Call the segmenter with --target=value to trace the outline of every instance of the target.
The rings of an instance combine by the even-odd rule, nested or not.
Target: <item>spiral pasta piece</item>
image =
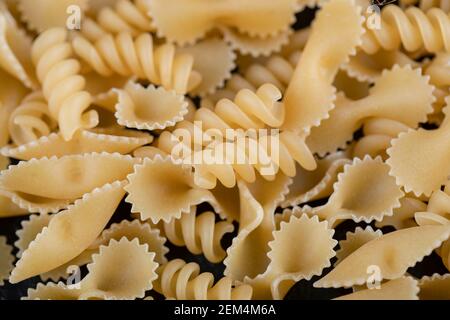
[[[30,94],[23,99],[21,103],[11,114],[9,119],[8,128],[12,140],[15,145],[22,145],[38,139],[43,136],[47,136],[55,129],[56,125],[49,112],[48,105],[41,91],[37,91]]]
[[[203,253],[207,260],[213,263],[217,263],[223,260],[226,254],[222,247],[220,242],[223,235],[234,230],[233,225],[229,222],[225,221],[215,222],[215,214],[212,212],[206,212],[196,215],[194,210],[189,213],[183,214],[180,219],[173,219],[168,222],[161,221],[160,226],[168,240],[175,245],[180,246],[186,246],[190,252],[197,255]]]
[[[386,50],[397,50],[402,45],[406,51],[413,52],[423,48],[430,52],[435,53],[441,51],[450,52],[450,19],[449,15],[439,8],[432,8],[425,13],[419,8],[413,7],[403,10],[399,7],[394,5],[389,5],[381,10],[381,21],[380,28],[366,28],[366,32],[363,36],[362,49],[369,54],[373,54],[382,48]]]
[[[227,99],[220,100],[213,111],[207,108],[199,108],[194,117],[194,123],[186,121],[180,122],[174,132],[163,132],[158,139],[158,147],[163,151],[188,164],[196,163],[196,183],[201,187],[210,189],[216,187],[216,178],[226,187],[230,188],[236,185],[236,173],[245,181],[251,183],[255,181],[255,167],[266,180],[272,180],[279,169],[288,176],[296,176],[295,161],[308,170],[315,169],[316,164],[313,156],[303,139],[291,131],[277,132],[274,136],[271,132],[256,130],[265,128],[265,126],[276,127],[283,123],[284,115],[284,105],[276,101],[282,97],[280,91],[271,84],[265,84],[255,92],[245,88],[237,93],[234,101]],[[204,149],[205,145],[193,145],[187,141],[180,142],[178,137],[194,137],[199,133],[206,138],[201,143],[213,141],[218,143],[211,143]],[[237,129],[252,129],[256,136],[243,134],[239,137],[239,131],[235,130],[232,137],[228,136],[228,129]],[[204,160],[211,155],[221,155],[223,161],[218,162],[198,161],[196,159]],[[224,141],[219,142],[211,137],[212,132],[220,134]]]
[[[54,28],[46,31],[39,36],[32,45],[32,60],[36,67],[38,79],[42,85],[42,91],[44,96],[47,100],[50,115],[58,122],[61,133],[66,141],[70,140],[78,129],[94,128],[98,123],[98,114],[95,110],[85,111],[90,107],[92,100],[92,96],[86,91],[84,91],[85,83],[85,79],[79,74],[81,68],[80,64],[77,60],[72,58],[72,48],[69,42],[67,42],[67,32],[62,28]]]
[[[96,41],[101,37],[108,33],[116,34],[125,31],[130,33],[135,36],[142,32],[147,32],[154,31],[152,24],[152,20],[148,14],[149,8],[146,0],[118,0],[112,8],[107,6],[100,9],[95,19],[85,19],[81,29],[82,34],[91,41]]]
[[[72,43],[75,53],[85,62],[101,75],[106,77],[115,74],[127,77],[132,76],[148,80],[154,84],[161,85],[166,89],[170,90],[174,90],[179,94],[184,94],[195,88],[201,81],[201,75],[192,69],[194,61],[192,55],[177,53],[174,45],[168,43],[155,47],[152,36],[148,33],[144,33],[134,38],[130,33],[122,32],[115,36],[108,34],[101,37],[93,43],[89,42],[86,38],[79,36],[75,37]]]
[[[154,290],[162,294],[167,298],[174,298],[180,300],[247,300],[251,299],[253,290],[251,286],[246,284],[236,284],[230,277],[223,277],[214,285],[214,275],[208,272],[200,273],[200,268],[198,264],[192,262],[188,263],[180,259],[175,259],[170,261],[166,264],[159,267],[156,272],[160,276],[154,283]]]
[[[399,0],[400,4],[403,6],[418,5],[418,6],[421,10],[426,11],[434,7],[437,7],[441,9],[446,12],[450,12],[450,1],[448,0]]]

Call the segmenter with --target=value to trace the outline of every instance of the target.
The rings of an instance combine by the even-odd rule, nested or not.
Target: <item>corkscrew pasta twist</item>
[[[48,105],[41,91],[35,91],[24,98],[21,103],[10,115],[8,126],[12,141],[16,145],[22,145],[38,139],[40,137],[49,135],[56,127],[56,123],[51,117],[49,112]]]
[[[162,294],[167,298],[174,298],[180,300],[249,300],[252,296],[252,286],[245,284],[236,284],[230,277],[224,277],[214,284],[214,275],[208,272],[200,273],[200,266],[194,262],[188,263],[180,259],[174,259],[163,265],[157,269],[158,278],[154,283],[154,290]]]
[[[258,135],[257,129],[263,129],[267,126],[272,127],[278,127],[283,123],[284,115],[284,105],[278,101],[281,97],[281,93],[273,84],[264,84],[255,92],[248,89],[240,90],[233,101],[226,99],[219,100],[213,111],[207,108],[201,108],[194,114],[194,122],[183,121],[178,124],[174,132],[163,132],[158,139],[158,148],[178,159],[189,160],[192,165],[196,159],[204,159],[208,155],[204,148],[213,140],[211,134],[219,133],[225,141],[213,145],[214,154],[224,154],[227,159],[218,163],[209,163],[203,161],[196,166],[196,180],[199,186],[206,188],[215,188],[217,178],[225,187],[233,187],[236,183],[236,173],[245,181],[251,183],[255,181],[254,167],[266,180],[272,180],[279,169],[288,176],[295,176],[296,170],[295,161],[308,170],[313,170],[316,165],[314,157],[303,139],[291,131],[278,132],[274,135],[265,133]],[[237,136],[227,137],[227,130],[236,128],[253,130],[256,136]],[[206,143],[199,146],[186,141],[180,142],[178,136],[183,137],[187,134],[191,137],[195,137],[199,132],[206,138],[201,141]],[[236,159],[243,160],[237,163]],[[227,157],[232,154],[232,158]]]
[[[159,226],[171,243],[178,246],[186,246],[189,251],[194,254],[204,254],[207,260],[214,263],[218,263],[224,259],[226,254],[222,247],[220,242],[224,234],[232,232],[234,228],[230,222],[225,221],[215,222],[215,216],[213,212],[205,212],[196,216],[195,211],[182,215],[180,219],[173,219],[169,222],[160,221]]]
[[[85,111],[91,106],[92,98],[91,94],[84,90],[86,80],[79,74],[81,68],[80,63],[72,57],[72,48],[70,44],[67,40],[67,32],[62,28],[54,28],[46,31],[39,36],[33,44],[31,53],[33,62],[36,67],[36,73],[39,80],[42,85],[42,91],[44,96],[48,102],[49,113],[54,119],[58,121],[60,131],[65,140],[70,140],[76,131],[82,128],[94,128],[98,123],[98,115],[95,110]]]
[[[403,6],[418,5],[418,6],[421,10],[426,11],[434,7],[438,7],[446,12],[450,12],[450,1],[448,0],[400,0],[400,4]]]
[[[404,10],[397,6],[393,5],[389,5],[381,10],[381,21],[380,28],[366,28],[366,32],[363,36],[362,50],[370,54],[375,53],[382,48],[386,50],[397,50],[402,45],[406,51],[412,52],[423,48],[430,52],[435,53],[441,51],[450,52],[450,19],[449,15],[439,8],[432,8],[425,13],[420,9],[416,7],[411,7]]]
[[[148,80],[154,84],[161,85],[166,89],[175,91],[180,94],[185,94],[197,86],[201,80],[201,75],[192,69],[193,65],[193,56],[189,54],[180,54],[176,52],[176,47],[172,44],[167,43],[159,46],[154,46],[153,38],[150,34],[144,33],[135,38],[126,32],[122,32],[115,36],[108,34],[103,36],[93,43],[89,42],[85,37],[77,36],[72,42],[74,50],[79,57],[101,75],[106,77],[114,74],[118,74],[125,77],[136,76],[139,78]]]
[[[108,33],[115,34],[125,31],[130,33],[135,36],[142,32],[147,32],[154,31],[151,18],[148,14],[149,10],[146,0],[118,0],[113,7],[107,7],[101,8],[97,15],[94,19],[84,18],[81,30],[82,34],[91,41],[95,41]]]

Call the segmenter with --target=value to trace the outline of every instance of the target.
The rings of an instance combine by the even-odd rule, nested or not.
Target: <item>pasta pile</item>
[[[448,1],[402,1],[384,6],[378,14],[369,0],[222,0],[0,0],[0,218],[22,219],[15,238],[0,237],[0,285],[12,287],[38,275],[39,281],[21,299],[284,299],[302,279],[316,288],[344,288],[334,296],[338,299],[450,299],[450,6]],[[411,269],[429,255],[435,255],[433,274],[418,275]],[[302,11],[317,8],[311,26],[296,30],[294,22],[302,23]],[[198,257],[214,266],[221,263],[224,273],[218,278],[197,263]],[[223,163],[207,160],[221,152],[226,153]],[[348,232],[344,238],[338,234],[344,227]]]

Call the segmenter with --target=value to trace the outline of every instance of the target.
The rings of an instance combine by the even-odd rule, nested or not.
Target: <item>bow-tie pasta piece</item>
[[[75,288],[68,288],[64,282],[54,283],[50,282],[45,284],[43,283],[38,283],[36,288],[29,288],[27,291],[27,296],[20,298],[23,300],[77,300],[80,294],[80,290]]]
[[[419,290],[418,281],[410,277],[405,277],[386,282],[386,283],[381,284],[379,288],[371,288],[359,291],[343,296],[337,298],[334,300],[418,300]]]
[[[127,154],[140,147],[153,142],[153,137],[147,133],[131,130],[123,130],[103,133],[101,129],[92,131],[80,131],[69,141],[65,141],[61,134],[53,133],[47,136],[44,136],[36,140],[20,146],[7,146],[1,149],[1,153],[5,156],[22,160],[30,160],[34,158],[52,157],[53,156],[59,157],[78,154],[101,152]]]
[[[184,99],[182,95],[178,95],[173,91],[168,91],[162,87],[156,88],[152,85],[145,88],[141,85],[130,81],[123,90],[119,89],[115,90],[118,96],[118,100],[115,107],[116,111],[115,115],[119,124],[129,128],[135,128],[141,130],[148,130],[165,129],[174,125],[178,122],[183,120],[184,116],[188,113],[188,104]]]
[[[30,51],[31,53],[32,42],[31,38],[18,26],[16,22],[2,2],[0,5],[0,66],[7,72],[22,82],[27,88],[36,89],[37,87],[37,82],[33,66]]]
[[[2,189],[19,196],[26,195],[48,199],[67,200],[72,201],[81,197],[96,188],[109,183],[126,179],[127,175],[133,172],[133,167],[139,161],[129,156],[104,153],[98,154],[94,153],[92,154],[66,156],[59,158],[54,157],[50,158],[35,159],[25,162],[21,162],[17,165],[9,167],[7,171],[2,171],[0,177],[0,185]]]
[[[361,285],[365,283],[368,276],[368,268],[372,266],[377,266],[380,271],[380,278],[389,280],[396,279],[404,275],[408,268],[413,266],[438,247],[450,236],[450,225],[444,226],[422,226],[405,229],[386,234],[367,243],[355,251],[340,263],[329,273],[326,276],[314,283],[314,286],[318,288],[327,288],[350,287],[356,285]]]
[[[8,197],[1,194],[1,191],[0,193],[0,218],[3,217],[9,217],[25,215],[29,213],[27,210],[23,209],[18,206]],[[0,155],[0,170],[3,170],[7,168],[9,164],[9,159]]]
[[[336,257],[337,259],[334,265],[335,266],[337,265],[348,256],[359,248],[363,245],[369,242],[382,236],[383,234],[381,230],[374,231],[370,225],[364,229],[357,227],[354,232],[347,232],[345,240],[339,241],[339,245],[340,249],[336,251]]]
[[[272,232],[275,230],[274,212],[279,203],[283,201],[289,185],[293,181],[284,175],[279,173],[274,181],[268,182],[261,178],[252,184],[247,184],[242,181],[238,182],[240,198],[240,215],[238,236],[233,239],[232,244],[227,250],[227,256],[224,261],[225,269],[224,274],[238,280],[243,280],[245,276],[254,277],[265,271],[269,262],[267,255],[269,248],[268,244],[273,238]]]
[[[155,257],[154,260],[160,265],[167,263],[167,258],[164,256],[170,251],[165,245],[166,239],[160,235],[160,231],[156,228],[151,228],[148,223],[143,223],[138,220],[129,221],[124,219],[123,222],[112,224],[109,228],[104,230],[97,240],[91,244],[90,249],[96,249],[101,245],[106,245],[113,239],[117,241],[124,237],[131,241],[136,238],[140,244],[147,244],[150,251],[155,253]]]
[[[145,296],[145,291],[152,289],[153,282],[157,277],[156,270],[159,264],[154,261],[155,253],[149,251],[147,244],[140,245],[137,239],[131,241],[124,237],[117,241],[112,239],[107,246],[101,246],[99,253],[94,254],[92,258],[93,262],[87,266],[89,272],[87,276],[78,283],[76,287],[72,287],[61,282],[57,284],[51,282],[44,285],[40,282],[35,289],[29,289],[25,300],[97,300],[119,300],[142,298]]]
[[[31,215],[29,220],[23,221],[21,223],[22,228],[16,232],[18,239],[14,244],[18,249],[17,257],[20,258],[29,245],[45,227],[47,227],[51,219],[55,215],[41,214],[39,215]],[[66,263],[46,273],[40,274],[40,278],[44,281],[49,279],[56,281],[61,278],[66,278],[70,276],[71,267],[84,265],[90,262],[91,260],[92,251],[89,252],[85,251],[83,253]]]
[[[141,220],[151,219],[153,223],[157,223],[161,220],[168,222],[174,218],[180,218],[182,213],[190,212],[191,206],[204,202],[213,200],[212,194],[207,190],[196,187],[194,183],[194,178],[191,167],[176,163],[171,157],[162,157],[158,155],[153,159],[146,158],[141,165],[136,165],[134,173],[128,176],[129,183],[125,188],[128,194],[126,201],[132,204],[131,212],[136,213],[140,213]]]
[[[413,70],[410,66],[402,67],[394,66],[393,69],[384,71],[370,90],[370,94],[365,98],[354,101],[348,99],[340,93],[336,99],[336,108],[330,111],[329,118],[321,122],[320,126],[313,128],[306,141],[311,150],[321,155],[335,151],[339,148],[345,147],[347,142],[353,138],[353,134],[362,124],[363,120],[373,117],[385,118],[398,121],[412,128],[416,128],[420,122],[426,122],[428,112],[432,112],[432,104],[434,100],[433,91],[434,87],[428,83],[430,77],[422,75],[420,69]],[[409,95],[399,95],[398,92],[410,91]]]
[[[112,184],[107,184],[101,188],[96,189],[90,193],[84,195],[82,199],[78,200],[66,210],[59,213],[50,221],[49,225],[42,230],[23,253],[21,258],[17,263],[11,275],[10,280],[11,283],[17,283],[33,276],[47,272],[69,261],[77,256],[85,250],[96,238],[104,228],[122,199],[125,193],[123,188],[126,182],[121,182],[117,181]]]
[[[264,274],[260,275],[253,279],[246,278],[244,282],[254,285],[254,298],[259,299],[266,299],[271,298],[278,299],[282,299],[293,285],[302,279],[309,280],[315,275],[320,275],[324,269],[331,265],[330,261],[335,255],[333,248],[337,245],[337,241],[333,239],[334,230],[328,228],[328,222],[320,222],[316,217],[310,218],[303,214],[300,218],[292,216],[288,222],[282,222],[279,229],[273,233],[273,240],[269,244],[271,249],[268,255],[270,262]]]
[[[4,286],[4,280],[8,279],[10,273],[14,266],[13,264],[14,260],[15,260],[13,255],[12,254],[12,247],[6,243],[6,237],[0,237],[0,286]]]
[[[332,194],[333,190],[333,184],[337,181],[337,177],[340,172],[342,172],[344,166],[351,163],[351,161],[344,152],[337,152],[317,161],[317,169],[313,171],[308,171],[304,169],[297,167],[296,174],[293,178],[293,183],[289,187],[289,192],[286,197],[286,200],[280,205],[284,208],[291,206],[295,206],[306,202],[324,198]]]
[[[66,24],[68,16],[67,11],[70,6],[74,6],[80,10],[80,19],[84,18],[81,16],[88,6],[89,0],[60,0],[56,1],[50,0],[18,0],[18,7],[23,21],[28,25],[29,29],[41,32],[54,27],[66,27]]]
[[[363,32],[361,10],[352,0],[338,0],[326,2],[316,16],[312,28],[310,36],[287,89],[284,101],[286,108],[286,119],[282,127],[282,129],[308,132],[310,128],[319,125],[320,121],[328,117],[328,112],[334,108],[335,88],[332,84],[341,64],[347,61],[349,56],[356,53],[355,49],[360,43]]]
[[[154,290],[159,293],[163,294],[166,298],[170,298],[180,300],[250,300],[252,297],[252,287],[249,285],[236,283],[232,278],[224,277],[215,282],[213,274],[208,272],[200,273],[200,266],[193,262],[187,263],[180,259],[175,259],[170,261],[166,264],[159,267],[157,271],[159,277],[154,285]]]
[[[260,1],[250,0],[244,0],[243,2],[239,0],[229,0],[217,2],[213,2],[206,0],[194,1],[196,2],[181,0],[152,0],[149,4],[150,10],[149,12],[159,36],[180,44],[193,43],[215,27],[224,26],[235,27],[239,32],[246,33],[253,37],[258,36],[264,38],[275,35],[288,29],[290,25],[295,19],[295,13],[298,9],[297,0],[282,0],[275,2],[267,0]]]
[[[397,50],[388,51],[386,50],[381,50],[374,54],[370,55],[360,50],[356,55],[351,57],[349,62],[341,66],[341,69],[345,70],[348,74],[348,75],[361,81],[375,82],[382,74],[383,70],[390,69],[395,65],[404,66],[408,65],[415,68],[419,67],[421,65],[402,52]]]
[[[417,199],[410,197],[406,196],[400,199],[400,207],[394,208],[392,216],[386,216],[380,221],[375,221],[375,225],[378,229],[384,226],[392,226],[398,230],[413,227],[418,225],[414,220],[414,213],[419,212],[426,211],[427,206],[424,202]]]
[[[441,275],[435,274],[430,277],[426,276],[419,280],[419,286],[420,290],[419,295],[420,300],[450,300],[450,274]]]
[[[186,246],[189,251],[196,255],[203,254],[207,260],[213,263],[219,263],[225,258],[226,254],[221,245],[221,240],[225,233],[233,232],[234,227],[229,221],[223,221],[215,222],[216,218],[214,212],[208,211],[197,215],[195,205],[189,213],[183,213],[179,219],[173,219],[169,222],[160,221],[157,226],[162,230],[164,230],[164,234],[171,243],[177,246]]]
[[[154,261],[155,257],[155,253],[149,251],[149,246],[146,244],[139,244],[138,239],[128,240],[125,236],[118,241],[112,239],[107,246],[100,246],[100,251],[92,257],[93,262],[87,266],[89,273],[80,283],[82,293],[80,299],[91,299],[95,298],[110,299],[130,299],[143,298],[145,295],[145,291],[151,290],[153,286],[153,282],[157,277],[156,270],[158,267],[158,263]]]
[[[199,72],[202,77],[202,82],[190,93],[193,95],[197,95],[202,97],[208,94],[213,94],[218,88],[223,86],[226,80],[230,79],[232,70],[236,67],[235,63],[236,55],[228,44],[224,41],[216,37],[212,37],[201,41],[193,45],[187,46],[179,49],[179,53],[184,53],[192,55],[194,58],[193,68]]]
[[[273,53],[281,50],[282,46],[286,45],[289,41],[289,37],[292,33],[291,29],[279,33],[273,36],[265,37],[267,38],[254,37],[238,32],[235,28],[222,26],[220,29],[223,35],[224,41],[230,45],[232,49],[238,51],[242,55],[248,55],[255,58],[261,56],[268,56]]]
[[[21,226],[22,228],[17,231],[16,235],[18,239],[14,244],[18,250],[17,255],[16,253],[17,258],[21,258],[23,252],[27,249],[29,245],[37,236],[43,229],[45,227],[49,225],[51,218],[55,215],[43,214],[38,215],[31,215],[28,220],[21,221]]]
[[[338,175],[338,180],[334,185],[334,191],[325,205],[311,209],[311,213],[316,215],[321,219],[326,219],[333,225],[343,219],[351,219],[357,222],[364,221],[368,223],[373,220],[380,221],[383,217],[392,215],[393,210],[401,205],[399,201],[404,195],[399,186],[396,185],[395,179],[388,174],[389,170],[389,166],[378,157],[374,159],[366,157],[362,160],[355,158],[351,165],[346,165],[343,172]]]
[[[387,151],[389,158],[387,162],[391,168],[390,173],[396,180],[399,185],[403,186],[406,192],[412,192],[417,196],[422,194],[429,196],[434,190],[438,190],[447,181],[450,170],[449,164],[450,152],[448,145],[450,130],[450,99],[446,98],[447,106],[444,111],[446,115],[445,120],[437,130],[425,130],[421,128],[403,133],[396,139],[392,141],[392,145]]]

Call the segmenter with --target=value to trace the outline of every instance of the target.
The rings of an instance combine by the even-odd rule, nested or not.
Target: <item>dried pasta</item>
[[[0,0],[0,300],[20,298],[24,300],[259,300],[326,298],[341,300],[409,300],[450,299],[450,154],[449,150],[450,70],[450,0],[402,0],[398,1],[326,0]],[[264,313],[265,303],[249,310]]]

